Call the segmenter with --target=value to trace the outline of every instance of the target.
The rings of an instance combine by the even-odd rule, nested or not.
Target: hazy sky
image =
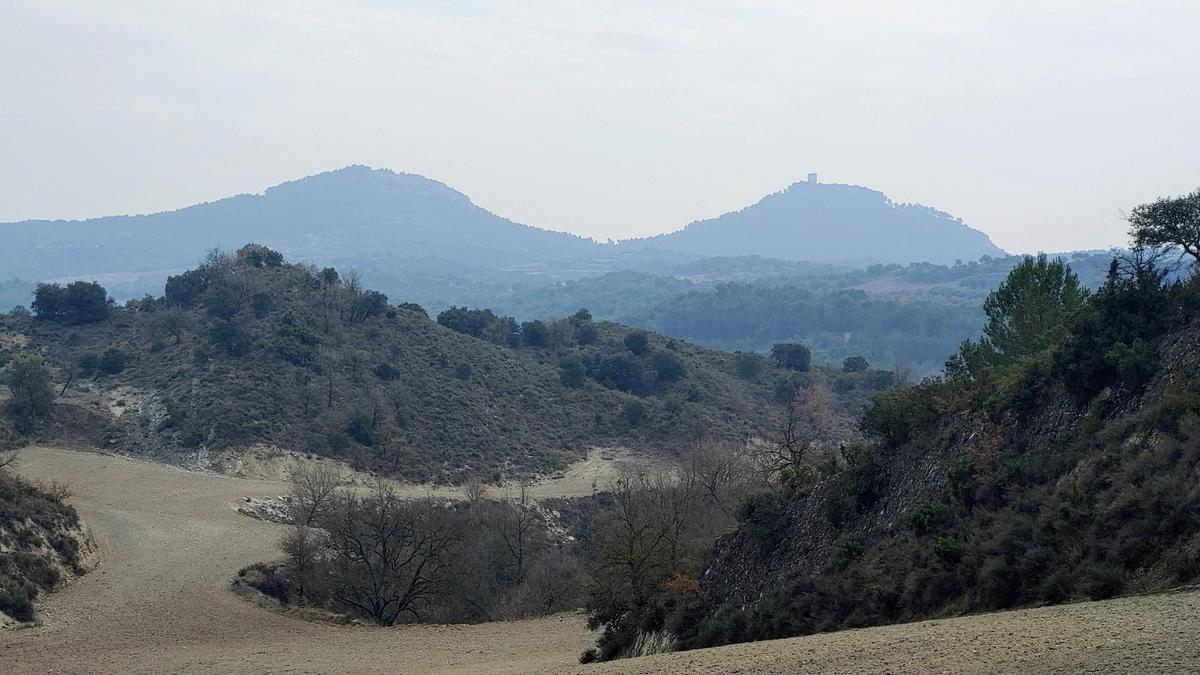
[[[422,2],[284,0],[80,2],[4,0],[0,10],[0,221],[37,217],[78,217],[163,210],[237,193],[357,162],[422,174],[458,188],[488,209],[521,222],[603,238],[657,233],[745,205],[816,170],[824,181],[868,185],[899,201],[925,203],[961,217],[1013,252],[1104,247],[1124,242],[1123,210],[1158,196],[1188,192],[1200,186],[1200,2],[964,2],[668,2],[664,1]]]

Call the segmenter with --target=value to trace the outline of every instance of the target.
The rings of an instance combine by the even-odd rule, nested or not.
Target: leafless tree
[[[464,487],[464,495],[467,500],[472,506],[476,506],[486,499],[488,490],[487,486],[479,480],[471,480],[466,483]]]
[[[518,584],[524,579],[526,572],[527,547],[531,531],[535,526],[538,519],[538,514],[529,497],[528,483],[522,481],[516,491],[505,500],[505,515],[500,528],[501,537],[512,559],[515,580]]]
[[[4,451],[0,452],[0,470],[15,466],[19,458],[20,450],[11,450],[9,451]]]
[[[838,420],[831,404],[832,394],[824,384],[817,384],[798,391],[788,402],[777,426],[776,435],[755,448],[756,460],[769,481],[773,483],[798,479],[807,474],[815,454],[832,442],[837,434]]]
[[[291,477],[291,489],[292,507],[295,520],[306,526],[317,521],[329,511],[332,506],[336,493],[343,480],[342,472],[336,465],[328,462],[303,463],[293,471]]]
[[[400,499],[390,487],[380,481],[371,496],[363,497],[345,492],[341,494],[328,525],[333,584],[331,595],[335,601],[372,619],[380,625],[392,626],[405,614],[419,621],[424,607],[446,581],[452,558],[450,553],[459,536],[442,509],[430,500],[407,501]]]
[[[290,528],[281,539],[280,546],[286,556],[288,564],[288,573],[299,597],[307,597],[325,544],[322,530],[309,526],[309,521],[303,520],[297,512]]]
[[[715,442],[704,438],[697,438],[690,443],[683,459],[681,470],[692,475],[701,500],[714,507],[728,518],[732,518],[735,510],[742,497],[757,489],[766,489],[770,486],[762,472],[756,470],[754,457],[742,446],[732,446]]]
[[[648,474],[638,473],[621,476],[612,483],[610,490],[614,500],[614,510],[609,520],[602,525],[598,538],[598,550],[601,560],[595,576],[593,594],[607,597],[612,604],[629,607],[645,607],[664,579],[680,571],[689,556],[688,538],[695,524],[692,516],[697,494],[694,480],[669,473]]]

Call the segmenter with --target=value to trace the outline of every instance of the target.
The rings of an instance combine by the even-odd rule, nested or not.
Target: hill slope
[[[704,257],[750,255],[828,263],[904,263],[922,261],[949,264],[957,259],[974,260],[983,255],[1005,255],[986,235],[941,212],[925,206],[896,204],[880,192],[857,186],[834,184],[797,183],[744,209],[693,223],[678,232],[628,242],[627,245],[646,245]]]
[[[762,358],[751,378],[739,377],[735,354],[712,351],[659,335],[640,333],[622,325],[593,321],[584,313],[554,322],[521,325],[481,311],[455,310],[436,322],[414,305],[389,306],[384,298],[328,271],[284,264],[277,253],[253,245],[171,280],[164,299],[132,302],[101,321],[77,325],[19,316],[0,319],[0,327],[21,350],[42,354],[56,368],[58,387],[68,383],[56,421],[73,405],[94,443],[173,461],[207,465],[258,444],[336,457],[361,468],[416,481],[460,481],[473,477],[491,481],[531,476],[561,469],[597,446],[614,445],[668,454],[685,445],[699,431],[734,442],[757,435],[775,414],[779,392],[829,378],[845,378],[836,400],[846,415],[869,393],[852,377],[825,371],[800,374],[783,370]]]

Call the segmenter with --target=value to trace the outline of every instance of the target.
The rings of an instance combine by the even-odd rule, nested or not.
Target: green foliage
[[[350,317],[351,321],[364,322],[371,318],[383,315],[388,310],[388,300],[387,296],[377,291],[367,290],[356,297],[352,300]]]
[[[1068,265],[1059,259],[1052,260],[1042,253],[1035,258],[1027,258],[1013,269],[1005,280],[984,302],[984,310],[988,319],[980,342],[964,344],[961,354],[968,370],[974,373],[985,367],[1004,366],[1042,351],[1051,345],[1060,343],[1066,335],[1068,320],[1082,307],[1087,295]]]
[[[242,263],[254,268],[266,268],[279,267],[283,265],[284,259],[282,254],[265,246],[257,244],[248,244],[242,248],[236,253],[237,257]]]
[[[19,621],[28,621],[34,618],[34,601],[42,591],[50,591],[58,584],[61,569],[78,570],[78,545],[70,534],[78,525],[78,516],[72,507],[63,503],[60,494],[53,494],[37,487],[5,469],[0,469],[0,611]]]
[[[510,317],[499,317],[489,309],[470,309],[463,307],[451,307],[438,314],[437,323],[456,331],[470,336],[487,340],[501,346],[514,347],[521,345],[520,325]]]
[[[772,346],[771,355],[780,367],[801,372],[807,372],[811,366],[811,351],[803,345],[798,343],[778,343]]]
[[[576,354],[570,354],[562,359],[559,364],[560,370],[560,380],[563,385],[570,388],[579,388],[583,386],[586,380],[587,374],[587,368],[582,358]]]
[[[760,355],[750,352],[740,352],[735,352],[734,360],[735,370],[738,377],[747,380],[755,380],[761,375],[765,368],[764,359]]]
[[[38,284],[31,307],[36,317],[40,319],[70,324],[83,324],[103,321],[108,315],[111,305],[105,289],[95,282],[76,281],[69,284],[64,288],[56,284]]]
[[[321,340],[316,330],[309,320],[289,310],[282,315],[276,328],[276,335],[271,344],[272,349],[283,359],[298,366],[309,368],[316,366]]]
[[[1166,198],[1136,207],[1129,216],[1131,238],[1137,247],[1167,247],[1181,249],[1193,258],[1193,262],[1200,263],[1200,189],[1189,194],[1175,198]]]
[[[100,359],[100,355],[94,352],[85,352],[78,357],[77,364],[80,374],[85,377],[90,377],[99,370]]]
[[[208,335],[212,345],[228,357],[237,358],[245,356],[249,353],[252,346],[251,338],[238,320],[231,320],[213,319],[209,328]]]
[[[31,433],[39,421],[49,415],[53,407],[54,396],[49,369],[41,359],[31,356],[19,356],[5,367],[0,382],[9,387],[12,394],[8,407],[17,428],[21,433]]]
[[[649,413],[645,404],[637,400],[626,402],[622,409],[622,419],[629,427],[639,427],[646,423],[649,417]]]
[[[548,345],[550,341],[550,332],[544,321],[539,320],[535,320],[522,323],[520,328],[522,344],[531,347],[544,347]]]
[[[890,446],[899,446],[909,441],[917,431],[929,424],[935,419],[938,412],[935,399],[936,382],[931,381],[915,386],[894,388],[881,393],[874,397],[863,412],[860,426],[866,434],[880,439]]]
[[[209,279],[209,270],[205,268],[193,269],[178,275],[168,277],[165,288],[165,301],[171,305],[187,308],[193,307],[208,287]]]
[[[127,354],[123,350],[116,348],[108,348],[100,356],[97,366],[98,371],[106,375],[115,375],[124,371],[128,364],[129,359]]]
[[[625,335],[623,342],[625,346],[630,352],[636,356],[644,355],[649,349],[649,337],[644,331],[634,330]]]
[[[641,362],[635,357],[628,353],[619,353],[600,358],[592,368],[592,377],[606,387],[632,393],[642,393],[646,391],[645,373]]]
[[[1177,308],[1187,308],[1197,294],[1193,284],[1166,284],[1165,273],[1150,262],[1136,254],[1124,265],[1114,259],[1106,284],[1095,294],[1071,324],[1069,333],[1056,353],[1054,367],[1068,389],[1082,397],[1089,398],[1107,387],[1121,384],[1136,389],[1157,369],[1151,346],[1155,340],[1184,317]]]
[[[860,355],[848,357],[843,361],[842,371],[846,373],[853,373],[864,372],[868,370],[870,366],[866,358]]]
[[[650,355],[650,364],[656,375],[656,381],[659,386],[664,387],[674,383],[683,378],[685,374],[685,369],[683,363],[679,357],[672,353],[663,351],[656,351]]]
[[[921,372],[933,370],[964,340],[978,335],[983,321],[978,301],[979,291],[952,288],[959,271],[936,265],[924,273],[915,264],[910,272],[897,269],[880,270],[879,274],[859,273],[840,280],[793,279],[785,282],[729,283],[710,289],[682,293],[632,315],[641,326],[708,346],[727,350],[766,351],[776,342],[798,339],[812,350],[814,363],[839,364],[846,357],[863,354],[870,362],[890,366],[900,360],[918,364]],[[962,293],[965,297],[933,295],[921,300],[872,294],[859,290],[826,288],[831,284],[843,283],[849,285],[869,282],[877,277],[895,274],[912,276],[912,283],[925,285],[949,279],[947,291]]]

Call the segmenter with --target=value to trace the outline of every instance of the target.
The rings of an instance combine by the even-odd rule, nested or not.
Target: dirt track
[[[98,567],[77,583],[49,597],[42,609],[45,625],[34,629],[0,632],[0,672],[331,672],[679,672],[961,672],[1012,671],[1179,672],[1200,670],[1200,591],[870,629],[654,657],[581,668],[575,659],[593,641],[580,616],[568,615],[532,621],[465,626],[413,626],[382,630],[316,624],[257,608],[228,591],[228,582],[244,564],[273,557],[280,527],[237,515],[228,506],[244,495],[281,493],[281,484],[185,472],[160,465],[101,455],[37,448],[23,453],[20,469],[28,477],[68,481],[76,493],[72,499],[102,547]]]

